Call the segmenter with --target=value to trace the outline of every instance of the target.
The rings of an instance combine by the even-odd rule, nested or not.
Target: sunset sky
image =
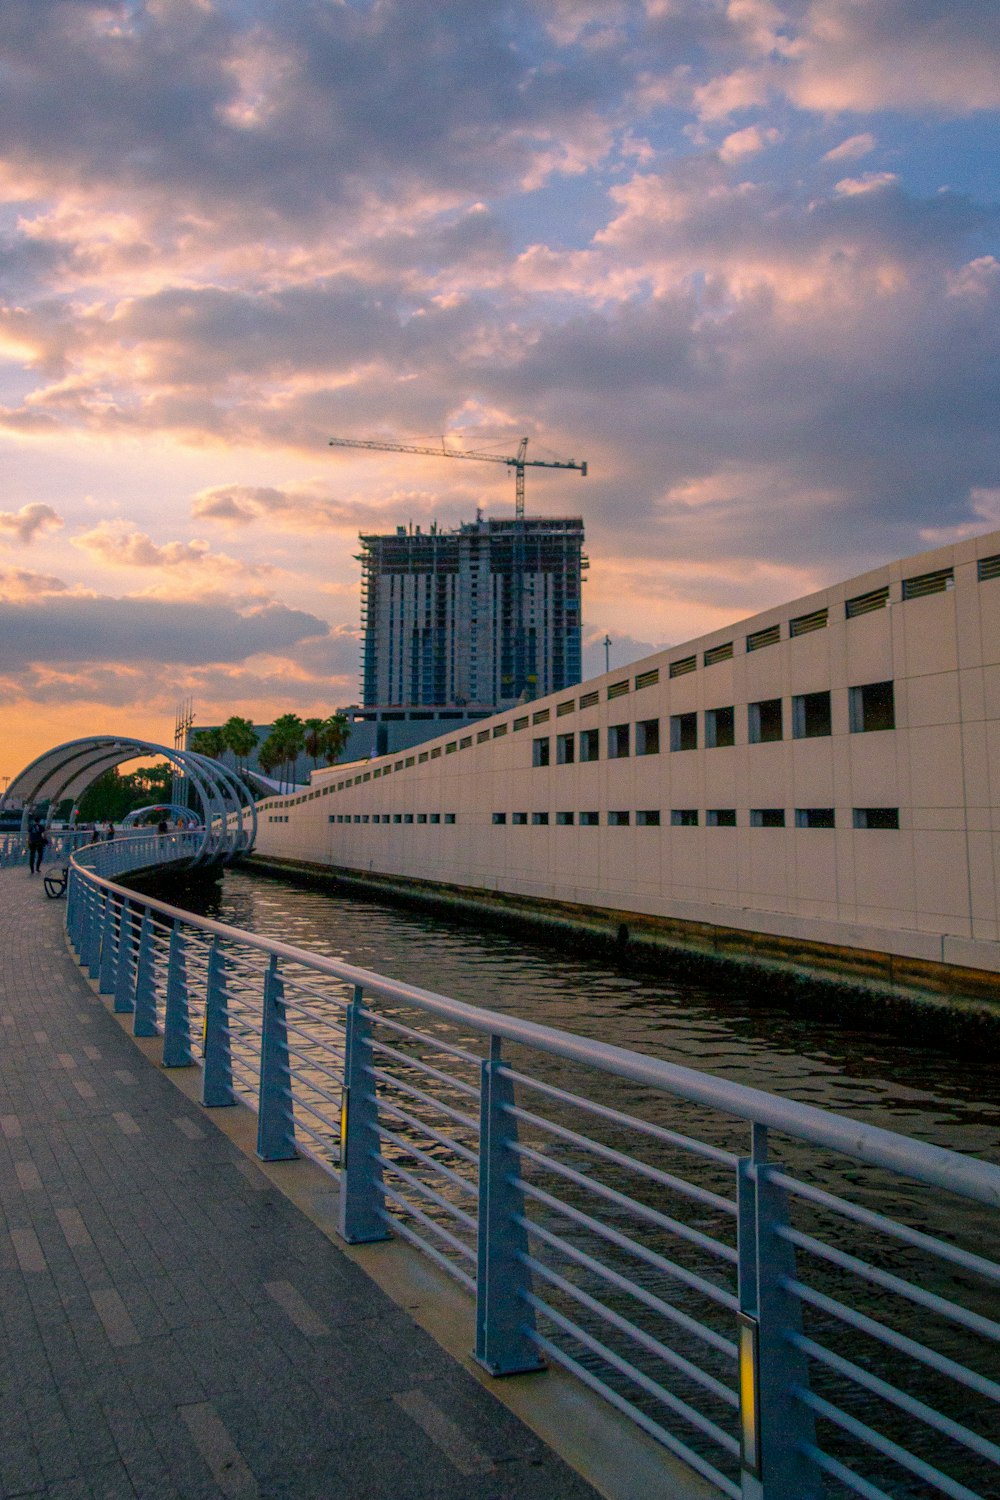
[[[528,513],[584,515],[592,568],[585,594],[586,670],[601,670],[607,630],[614,665],[922,547],[1000,525],[1000,20],[992,0],[155,0],[2,0],[0,45],[0,778],[58,741],[101,730],[170,740],[176,702],[191,695],[198,723],[324,712],[358,700],[358,531],[513,513],[513,480],[501,466],[329,449],[331,435],[484,447],[589,461],[591,474],[528,471]]]

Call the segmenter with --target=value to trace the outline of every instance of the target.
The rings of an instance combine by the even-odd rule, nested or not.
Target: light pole
[[[607,673],[610,669],[610,653],[611,639],[609,634],[606,634],[603,643],[605,651],[605,669]]]

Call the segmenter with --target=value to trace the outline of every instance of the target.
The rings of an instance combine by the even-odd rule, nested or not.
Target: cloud
[[[0,568],[0,600],[29,599],[39,596],[66,591],[68,586],[65,582],[57,577],[28,570]]]
[[[208,541],[195,539],[186,542],[174,541],[160,544],[124,520],[102,520],[96,527],[72,538],[72,545],[104,566],[119,569],[156,570],[169,576],[153,584],[153,591],[165,593],[173,597],[192,590],[204,601],[207,589],[220,595],[237,584],[259,579],[275,573],[274,566],[264,563],[249,563],[221,552],[213,552]]]
[[[875,149],[877,143],[874,135],[869,132],[863,132],[849,137],[836,146],[825,153],[823,160],[833,162],[858,159],[868,154]]]
[[[353,532],[394,528],[402,518],[424,522],[438,521],[442,525],[457,525],[477,503],[467,489],[429,490],[404,490],[394,485],[382,496],[352,494],[345,498],[334,497],[322,481],[275,486],[219,485],[196,493],[190,510],[194,519],[215,521],[233,527],[246,527],[258,521],[281,525],[282,530]]]
[[[22,506],[18,512],[0,511],[0,533],[5,532],[11,533],[21,543],[28,544],[45,531],[59,529],[65,525],[63,518],[49,505],[42,503],[33,503]]]
[[[763,127],[754,125],[732,133],[725,138],[719,149],[719,156],[723,162],[732,163],[758,153],[767,147],[781,140],[781,133],[776,127]]]

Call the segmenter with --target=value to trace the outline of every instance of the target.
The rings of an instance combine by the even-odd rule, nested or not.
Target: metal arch
[[[119,825],[122,831],[133,828],[143,816],[153,813],[163,813],[179,818],[192,818],[191,809],[185,805],[172,803],[152,804],[142,808],[134,809],[127,813]]]
[[[68,796],[75,798],[103,772],[140,756],[154,756],[165,759],[191,779],[205,815],[205,830],[194,863],[214,856],[229,860],[240,851],[252,846],[256,833],[256,815],[251,794],[228,768],[190,751],[181,751],[131,736],[97,735],[59,745],[39,756],[14,778],[0,800],[0,808],[16,799],[23,799],[22,828],[26,827],[31,804],[47,796],[50,803],[49,817],[58,802]],[[251,837],[245,837],[246,808],[250,814]],[[228,821],[235,814],[235,828]]]

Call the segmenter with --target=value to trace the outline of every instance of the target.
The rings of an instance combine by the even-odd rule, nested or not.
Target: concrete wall
[[[258,849],[264,854],[870,949],[1000,972],[1000,909],[997,892],[1000,810],[1000,577],[979,578],[978,560],[1000,555],[1000,531],[890,565],[483,722],[479,727],[430,740],[416,752],[317,773],[310,792],[261,804]],[[850,730],[850,689],[881,682],[893,683],[895,728],[865,732]],[[793,697],[830,692],[831,734],[793,739]],[[772,743],[749,743],[750,704],[778,698],[782,703],[783,737]],[[705,748],[705,710],[734,706],[735,744]],[[940,591],[904,599],[904,580],[950,568],[954,578]],[[697,749],[671,750],[671,716],[696,713]],[[888,606],[847,619],[845,601],[888,587]],[[635,724],[658,719],[660,752],[637,756]],[[899,828],[856,827],[857,809],[898,810]],[[796,809],[834,809],[835,827],[795,827]],[[630,725],[630,755],[608,759],[608,727]],[[580,764],[580,731],[598,729],[600,759]],[[826,609],[827,624],[793,637],[789,622]],[[574,764],[556,765],[556,735],[574,734]],[[783,810],[785,827],[752,826],[753,814]],[[778,642],[748,651],[746,639],[775,625]],[[712,809],[735,810],[736,826],[705,826]],[[533,742],[549,738],[550,765],[533,765]],[[732,642],[732,658],[705,665],[705,653]],[[674,813],[697,813],[697,826],[671,826]],[[639,813],[660,813],[660,826],[636,826]],[[697,667],[672,678],[669,669],[693,657]],[[612,813],[629,813],[628,826],[611,826]],[[580,826],[583,812],[599,814],[597,826]],[[559,814],[573,813],[572,825],[557,824]]]

